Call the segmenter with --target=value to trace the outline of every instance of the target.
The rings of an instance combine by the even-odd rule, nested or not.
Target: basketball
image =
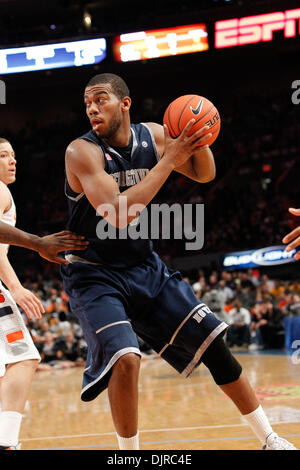
[[[191,135],[204,126],[208,126],[209,128],[204,135],[210,133],[212,134],[211,138],[204,144],[211,145],[215,141],[219,134],[221,121],[219,113],[213,103],[206,98],[198,95],[183,95],[171,102],[164,113],[163,122],[166,126],[167,124],[171,138],[175,138],[179,136],[189,121],[194,118],[195,122],[192,127],[188,135]]]

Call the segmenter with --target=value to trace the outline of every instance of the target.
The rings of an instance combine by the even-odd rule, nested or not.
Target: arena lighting
[[[85,11],[83,17],[83,21],[85,26],[89,29],[91,26],[92,22],[92,18],[89,12]]]
[[[181,26],[177,27],[123,34],[114,38],[113,45],[113,50],[115,61],[123,62],[148,59],[203,51],[209,49],[206,24],[195,24],[193,25]]]
[[[255,250],[244,251],[228,253],[224,256],[223,260],[223,264],[224,268],[233,269],[258,267],[279,265],[293,262],[297,262],[293,257],[297,250],[295,249],[289,252],[285,251],[286,245],[279,245],[277,246],[271,246]]]
[[[283,34],[285,38],[290,38],[300,34],[300,28],[299,21],[297,29],[297,22],[300,18],[300,8],[297,9],[274,12],[246,17],[229,19],[219,21],[215,22],[215,48],[217,49],[263,42],[268,42],[273,40],[273,32],[283,30]]]
[[[72,42],[49,44],[7,49],[0,49],[0,75],[24,72],[35,71],[59,68],[95,64],[100,62],[106,58],[106,40],[103,38],[92,39]]]

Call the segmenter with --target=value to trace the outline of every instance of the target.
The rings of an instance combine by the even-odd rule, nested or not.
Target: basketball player
[[[300,246],[300,225],[297,227],[283,238],[283,243],[288,243],[286,250],[288,252]],[[294,215],[299,216],[300,216],[300,209],[289,208],[289,212]],[[299,260],[300,258],[300,251],[297,251],[294,255],[294,259]]]
[[[128,87],[120,77],[112,74],[101,74],[92,78],[87,84],[84,95],[86,110],[92,129],[69,145],[66,151],[66,192],[69,202],[69,229],[86,237],[90,245],[78,256],[71,251],[66,257],[71,263],[61,267],[65,290],[68,294],[72,311],[79,318],[88,346],[87,364],[84,372],[81,397],[83,401],[91,401],[107,387],[113,420],[120,449],[139,449],[138,416],[138,380],[141,354],[139,350],[136,334],[141,338],[184,377],[188,377],[201,361],[207,366],[217,384],[233,401],[267,450],[296,449],[274,432],[239,364],[226,346],[222,338],[227,328],[195,295],[190,285],[183,280],[179,272],[170,270],[153,250],[151,241],[141,238],[134,240],[123,235],[131,223],[136,223],[136,210],[131,210],[134,204],[140,204],[140,210],[149,204],[174,169],[200,183],[211,181],[215,175],[215,165],[212,151],[204,144],[211,136],[204,127],[188,138],[193,121],[189,122],[179,137],[175,139],[170,138],[168,130],[156,123],[130,124],[130,100]],[[108,234],[114,227],[119,237],[103,236],[101,229],[103,221],[107,222]]]
[[[33,375],[40,360],[39,354],[25,325],[17,304],[21,307],[29,318],[40,318],[45,309],[39,299],[27,289],[23,288],[8,259],[8,245],[2,243],[10,241],[19,246],[24,246],[36,250],[46,259],[63,264],[65,263],[56,253],[63,251],[72,245],[75,250],[86,247],[86,243],[82,242],[80,238],[66,231],[40,238],[15,229],[16,216],[15,203],[7,186],[15,181],[16,175],[16,160],[12,146],[7,140],[0,138],[0,217],[1,221],[0,248],[0,278],[7,288],[0,283],[0,399],[2,407],[0,414],[0,450],[12,450],[19,449],[19,434],[24,408],[28,395]]]

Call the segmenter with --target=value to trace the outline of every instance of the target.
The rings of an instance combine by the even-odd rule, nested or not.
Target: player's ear
[[[122,98],[121,103],[121,109],[125,111],[129,111],[129,110],[131,106],[131,101],[130,97],[126,96],[127,97]]]

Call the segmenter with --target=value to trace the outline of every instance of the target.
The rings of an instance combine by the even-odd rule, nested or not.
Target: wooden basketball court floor
[[[206,368],[202,363],[189,379],[182,378],[167,364],[160,358],[142,360],[140,380],[139,422],[141,450],[261,450],[260,443],[232,403],[215,384]],[[80,394],[83,368],[73,368],[62,370],[44,371],[38,372],[35,376],[30,396],[26,408],[20,436],[23,450],[118,450],[106,391],[92,402],[85,403],[80,400]],[[275,431],[287,439],[300,449],[300,359],[285,355],[284,352],[274,354],[250,352],[252,353],[235,353],[256,392]]]

